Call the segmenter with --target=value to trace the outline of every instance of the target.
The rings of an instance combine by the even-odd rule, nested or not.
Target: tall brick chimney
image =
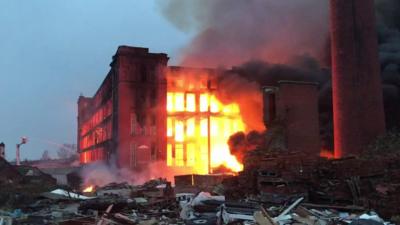
[[[340,157],[352,155],[359,155],[365,147],[379,135],[385,133],[385,126],[382,91],[380,73],[380,67],[378,59],[378,48],[374,9],[374,0],[330,0],[331,24],[332,56],[332,67],[333,71],[332,80],[333,94],[334,136],[335,156]]]

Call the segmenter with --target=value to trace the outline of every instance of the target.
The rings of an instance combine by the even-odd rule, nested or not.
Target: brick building
[[[271,124],[275,121],[279,121],[283,126],[284,130],[285,148],[294,152],[302,152],[311,155],[320,155],[319,119],[318,104],[318,92],[316,83],[308,82],[280,81],[278,87],[268,87],[264,88],[264,121],[267,125]]]
[[[219,71],[211,69],[199,69],[171,66],[167,66],[168,58],[166,54],[149,53],[148,49],[124,46],[120,46],[113,58],[110,71],[93,97],[80,96],[78,100],[78,150],[80,154],[80,162],[84,164],[99,161],[105,161],[116,160],[118,166],[133,169],[142,169],[151,162],[162,160],[169,167],[177,167],[186,171],[201,174],[210,173],[213,168],[223,165],[227,166],[234,171],[241,171],[241,166],[235,157],[231,155],[227,141],[232,134],[241,131],[245,131],[245,125],[242,120],[239,106],[234,103],[222,104],[217,98],[218,86],[216,80]],[[276,98],[271,106],[271,116],[283,116],[287,122],[287,147],[292,151],[306,151],[312,153],[319,153],[319,136],[317,90],[315,84],[296,82],[280,82],[279,91],[273,93]]]
[[[114,155],[119,166],[129,168],[139,168],[152,160],[165,159],[166,134],[166,111],[159,108],[166,109],[166,81],[165,74],[168,58],[166,54],[159,54],[149,53],[147,48],[120,46],[113,58],[110,71],[93,97],[80,96],[78,100],[78,150],[80,154],[80,163],[87,163],[101,160],[108,161]]]
[[[126,168],[137,169],[143,168],[151,162],[161,160],[165,162],[168,167],[178,167],[184,170],[202,174],[209,173],[211,169],[227,162],[239,169],[240,167],[230,155],[227,141],[230,135],[239,131],[243,131],[244,127],[240,120],[239,109],[237,105],[222,105],[215,96],[217,70],[167,66],[168,58],[166,54],[149,53],[147,48],[120,46],[112,60],[110,71],[93,97],[80,96],[78,100],[78,151],[80,155],[80,162],[84,164],[99,161],[108,161],[115,159],[118,166]],[[219,130],[225,132],[215,132]]]
[[[372,143],[377,137],[385,133],[385,121],[380,70],[380,66],[378,54],[378,36],[376,32],[376,21],[374,4],[374,0],[330,0],[331,32],[332,66],[333,121],[334,127],[334,139],[335,157],[342,157],[361,154],[368,144]]]

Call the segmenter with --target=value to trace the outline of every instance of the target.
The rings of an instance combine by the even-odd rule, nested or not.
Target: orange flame
[[[93,192],[94,188],[94,187],[95,186],[91,185],[87,187],[82,191],[85,193],[89,193]]]
[[[321,150],[320,155],[320,157],[330,159],[336,159],[340,157],[336,157],[333,152],[326,150],[322,149],[324,150]]]
[[[223,166],[230,169],[235,172],[239,172],[243,169],[243,165],[231,154],[227,143],[229,136],[237,132],[246,130],[243,122],[238,104],[223,104],[217,99],[215,95],[206,91],[190,92],[173,92],[169,91],[167,94],[167,111],[168,115],[167,122],[167,136],[168,140],[167,151],[167,165],[173,167],[185,167],[192,169],[192,173],[204,174],[208,173],[209,158],[208,154],[210,151],[210,163],[212,168]]]

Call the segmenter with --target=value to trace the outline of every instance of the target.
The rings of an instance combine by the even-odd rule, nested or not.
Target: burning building
[[[224,104],[217,99],[215,92],[218,88],[215,79],[218,71],[207,69],[198,69],[167,66],[168,58],[166,54],[149,53],[148,49],[124,46],[120,46],[113,58],[110,70],[94,97],[88,97],[80,96],[78,102],[78,137],[80,162],[84,164],[99,161],[111,161],[114,157],[119,167],[137,169],[145,168],[149,163],[161,160],[166,162],[166,166],[183,168],[187,171],[202,174],[211,172],[213,167],[224,166],[234,171],[240,171],[243,167],[230,153],[227,141],[230,135],[239,131],[245,131],[245,126],[241,118],[239,106],[235,104]]]
[[[239,106],[236,104],[223,104],[216,98],[217,84],[215,78],[217,75],[215,70],[197,69],[193,69],[178,67],[169,67],[167,75],[168,84],[167,101],[167,143],[167,166],[181,166],[193,167],[196,173],[209,173],[214,168],[222,165],[231,169],[236,172],[241,170],[242,166],[230,152],[227,143],[229,136],[236,132],[245,130],[245,126],[241,118]]]

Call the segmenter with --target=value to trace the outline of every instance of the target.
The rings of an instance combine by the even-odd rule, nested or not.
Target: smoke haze
[[[288,0],[282,1],[270,0],[159,0],[162,12],[170,22],[183,31],[195,31],[197,34],[190,44],[181,51],[181,64],[186,66],[209,67],[238,65],[254,59],[267,61],[271,63],[282,63],[287,61],[291,56],[307,54],[319,59],[324,55],[321,51],[325,44],[328,33],[328,1],[312,0]]]
[[[80,172],[80,175],[82,179],[83,187],[86,187],[91,185],[100,186],[100,187],[106,185],[110,183],[117,183],[128,182],[129,184],[136,185],[144,184],[146,182],[152,179],[165,178],[169,181],[174,182],[174,175],[180,175],[187,174],[191,172],[186,169],[172,168],[166,165],[165,161],[158,161],[150,163],[143,170],[132,173],[132,170],[125,168],[121,168],[116,165],[115,161],[115,157],[112,157],[108,163],[101,161],[88,164],[84,166]]]

